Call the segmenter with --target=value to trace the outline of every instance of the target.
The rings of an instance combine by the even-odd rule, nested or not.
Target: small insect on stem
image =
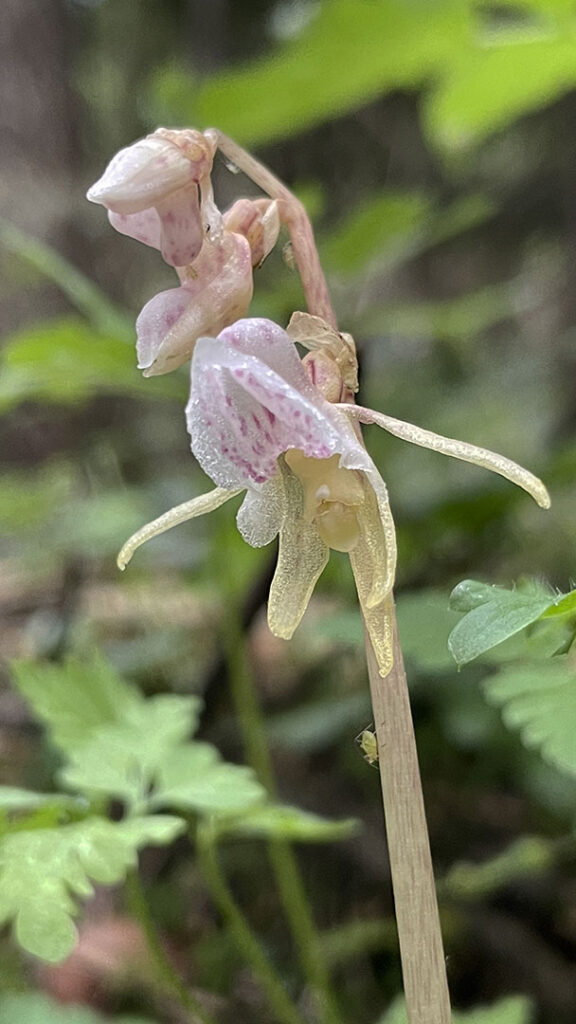
[[[356,742],[362,751],[364,759],[367,763],[375,767],[378,765],[379,758],[377,738],[375,733],[369,727],[360,732],[356,738]]]

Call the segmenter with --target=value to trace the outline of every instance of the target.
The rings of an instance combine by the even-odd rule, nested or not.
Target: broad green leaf
[[[7,1024],[111,1024],[111,1018],[86,1007],[65,1005],[55,1002],[40,992],[19,992],[0,994],[0,1019]],[[113,1017],[113,1024],[155,1024],[150,1018],[122,1015]]]
[[[515,45],[495,39],[493,46],[481,45],[465,48],[425,103],[425,122],[432,141],[444,150],[465,149],[477,144],[487,136],[501,129],[519,117],[549,104],[576,84],[576,49],[572,35],[576,27],[574,19],[564,28],[559,24],[546,38],[519,38]]]
[[[83,314],[96,330],[102,334],[109,334],[129,341],[133,338],[134,330],[131,317],[118,310],[96,284],[71,264],[55,250],[45,243],[29,235],[9,222],[2,219],[0,223],[0,246],[25,261],[35,269],[58,285],[78,311]]]
[[[59,665],[46,662],[17,662],[12,665],[14,681],[17,688],[49,730],[51,740],[66,754],[70,754],[88,741],[96,728],[122,719],[132,711],[142,700],[135,689],[125,683],[103,659],[95,655],[89,660],[83,661],[72,658]]]
[[[275,804],[269,804],[246,812],[241,816],[220,819],[214,826],[220,835],[252,836],[264,838],[281,838],[292,841],[303,842],[328,842],[346,838],[358,832],[359,824],[355,819],[332,821],[294,807]]]
[[[159,767],[154,791],[149,802],[150,807],[169,807],[178,810],[192,810],[199,813],[228,813],[242,810],[264,800],[267,794],[250,768],[223,762],[215,748],[205,743],[190,743],[176,749],[163,760]]]
[[[23,333],[8,338],[3,347],[0,380],[0,409],[6,410],[23,401],[34,400],[59,403],[75,402],[89,397],[94,393],[145,394],[149,397],[185,397],[185,387],[178,375],[166,375],[158,379],[160,383],[158,387],[145,380],[136,366],[136,359],[132,347],[119,337],[101,333],[84,321],[70,317],[27,328]]]
[[[538,749],[544,759],[559,769],[576,776],[576,668],[567,658],[559,657],[549,661],[541,661],[504,669],[486,680],[483,685],[487,700],[501,708],[504,722],[509,726],[520,731],[522,740],[526,746]]]
[[[37,829],[9,834],[0,841],[0,925],[12,921],[16,939],[27,952],[44,959],[55,962],[64,959],[75,945],[76,931],[72,918],[77,913],[77,899],[89,897],[93,891],[93,882],[108,885],[122,881],[127,870],[136,864],[138,850],[148,844],[168,844],[185,828],[185,823],[176,817],[158,816],[113,823],[97,817],[75,824],[55,829]]]
[[[531,1003],[525,996],[513,996],[487,1007],[481,1007],[466,1011],[452,1011],[452,1024],[531,1024],[533,1019]],[[408,1024],[404,1001],[403,997],[398,997],[381,1020],[379,1024]]]
[[[201,702],[197,698],[172,695],[160,695],[146,700],[141,698],[110,723],[106,723],[94,730],[86,742],[70,751],[70,761],[60,774],[67,787],[91,794],[100,793],[123,800],[134,810],[142,811],[148,804],[151,788],[163,763],[185,739],[195,731]]]
[[[443,69],[469,38],[469,14],[465,0],[442,0],[431,5],[427,0],[414,0],[409,4],[401,0],[330,0],[318,5],[318,14],[299,35],[264,59],[211,77],[199,86],[180,68],[163,69],[153,82],[151,92],[155,120],[202,125],[214,124],[246,145],[289,136],[325,119],[352,110],[383,93],[401,87],[415,87]]]
[[[556,595],[539,584],[530,582],[514,590],[484,584],[471,580],[466,580],[455,588],[450,598],[451,609],[465,612],[464,616],[451,632],[448,642],[450,652],[459,666],[466,664],[538,620],[547,609],[561,600],[561,595]]]

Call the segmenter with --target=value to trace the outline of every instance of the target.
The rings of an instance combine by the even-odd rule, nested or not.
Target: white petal
[[[237,526],[244,540],[253,547],[262,547],[271,542],[277,535],[282,525],[285,515],[285,495],[281,478],[278,474],[257,489],[249,489],[237,515]]]
[[[166,139],[151,135],[119,151],[112,159],[101,178],[89,189],[87,196],[90,201],[101,204],[117,213],[132,214],[151,207],[171,192],[180,188],[194,180],[194,166],[181,150]]]

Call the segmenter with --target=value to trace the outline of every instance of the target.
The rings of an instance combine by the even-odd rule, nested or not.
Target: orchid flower
[[[210,176],[215,149],[213,141],[197,130],[172,130],[158,128],[155,132],[118,152],[110,162],[101,178],[88,190],[87,197],[90,201],[103,205],[108,209],[110,223],[120,232],[160,250],[165,261],[173,267],[187,266],[199,255],[207,230],[214,236],[222,230],[220,214],[214,202]]]
[[[178,268],[181,286],[159,293],[144,306],[136,322],[138,365],[145,377],[167,373],[190,359],[196,341],[201,335],[216,334],[247,313],[253,295],[253,267],[261,264],[276,243],[279,231],[277,203],[268,199],[257,200],[243,199],[236,202],[223,216],[223,229],[217,237],[209,235],[194,263],[185,268]]]
[[[253,547],[266,545],[279,535],[278,561],[268,601],[268,623],[274,635],[290,639],[304,614],[315,585],[328,560],[330,549],[348,552],[360,602],[382,677],[387,675],[392,665],[392,628],[388,611],[396,565],[395,533],[386,487],[357,433],[357,421],[376,423],[395,436],[497,472],[526,490],[541,507],[549,507],[549,497],[542,482],[515,463],[485,449],[436,435],[413,425],[346,402],[332,404],[315,385],[288,332],[267,319],[243,319],[222,331],[217,338],[202,337],[197,341],[192,362],[192,384],[187,416],[193,454],[216,485],[214,490],[170,510],[132,536],[119,553],[118,564],[123,570],[139,545],[179,523],[213,510],[245,490],[246,494],[236,519],[242,537]],[[329,325],[325,325],[329,346],[332,342]]]
[[[277,241],[280,227],[278,203],[271,199],[240,199],[222,215],[214,203],[210,175],[216,143],[210,136],[194,130],[173,131],[159,128],[154,133],[122,150],[113,158],[103,175],[88,191],[88,199],[108,208],[110,222],[119,231],[160,250],[165,261],[177,270],[181,286],[159,293],[144,306],[136,322],[138,365],[146,377],[168,372],[188,361],[198,336],[215,334],[247,313],[253,295],[253,268],[260,266]]]

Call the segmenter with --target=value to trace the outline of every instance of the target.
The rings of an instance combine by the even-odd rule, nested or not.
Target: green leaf
[[[54,806],[60,808],[73,807],[77,806],[77,801],[73,798],[62,794],[48,793],[39,793],[11,786],[0,786],[0,809],[4,811],[10,811],[27,810],[45,806]]]
[[[7,1024],[110,1024],[111,1018],[86,1007],[64,1005],[55,1002],[42,993],[31,992],[5,993],[0,996],[0,1019]],[[126,1016],[122,1015],[113,1017],[113,1024],[155,1024],[151,1019],[138,1016]]]
[[[470,33],[468,6],[463,0],[445,0],[431,4],[426,0],[374,2],[370,0],[332,0],[318,5],[318,14],[297,37],[278,49],[269,57],[211,77],[200,85],[178,67],[163,68],[152,83],[153,120],[203,125],[214,124],[244,144],[270,141],[292,135],[322,121],[354,109],[381,94],[399,87],[414,87],[440,72],[466,42]]]
[[[134,330],[131,317],[119,311],[95,283],[84,275],[57,252],[45,243],[29,235],[9,222],[2,219],[0,223],[0,245],[8,251],[22,259],[35,269],[58,285],[78,311],[83,314],[96,330],[103,334],[110,334],[129,341],[133,338]]]
[[[119,337],[101,333],[82,320],[68,317],[30,328],[6,340],[2,353],[2,371],[0,377],[0,409],[6,410],[21,402],[30,400],[63,403],[75,402],[85,399],[95,393],[113,393],[182,398],[185,394],[185,387],[178,375],[168,375],[158,378],[159,387],[145,380],[137,369],[133,348]]]
[[[328,842],[347,838],[359,831],[359,823],[353,819],[332,821],[294,807],[275,804],[269,804],[244,813],[240,818],[223,818],[215,824],[215,828],[220,835],[253,836],[261,838],[281,838],[292,841],[303,842]]]
[[[447,874],[438,884],[439,896],[467,900],[479,900],[484,899],[498,889],[525,876],[540,874],[548,870],[555,862],[556,857],[554,847],[550,840],[535,836],[524,836],[512,843],[500,855],[481,862],[459,862],[453,865]]]
[[[100,793],[123,800],[134,810],[141,811],[149,805],[150,790],[163,763],[185,739],[193,733],[197,725],[200,703],[197,698],[172,695],[160,695],[146,700],[141,697],[130,706],[126,706],[117,720],[94,729],[87,742],[70,750],[70,763],[60,774],[65,785],[89,794]]]
[[[149,803],[151,808],[168,806],[176,809],[191,810],[200,813],[228,813],[241,810],[264,800],[267,794],[250,768],[222,762],[216,749],[207,743],[194,743],[180,747],[165,758],[159,766],[155,788]]]
[[[465,580],[455,588],[450,599],[450,605],[453,610],[466,612],[464,616],[451,632],[448,643],[451,654],[459,666],[466,664],[538,620],[547,609],[560,602],[562,595],[557,595],[539,584],[531,582],[513,590],[487,585],[471,580]]]
[[[478,144],[489,135],[503,128],[519,117],[547,105],[576,84],[576,50],[571,36],[576,25],[572,18],[568,30],[558,25],[547,37],[519,39],[514,46],[503,41],[498,45],[465,47],[425,104],[425,123],[432,142],[444,150],[464,150]]]
[[[386,249],[405,240],[423,221],[430,209],[431,201],[420,193],[388,193],[374,198],[355,209],[338,224],[329,236],[320,241],[320,250],[323,264],[328,271],[350,272],[361,268],[367,260],[382,253]]]
[[[16,687],[48,729],[52,742],[68,755],[87,742],[98,727],[120,720],[130,713],[142,700],[137,691],[122,680],[108,663],[95,654],[91,659],[84,661],[72,658],[59,665],[46,662],[13,662],[13,676]]]
[[[176,817],[156,816],[114,823],[95,817],[79,823],[55,829],[39,829],[8,834],[0,842],[0,924],[13,921],[15,936],[20,945],[31,954],[53,962],[61,961],[69,954],[76,941],[76,930],[72,919],[77,910],[77,900],[93,894],[92,882],[108,885],[117,883],[123,879],[128,868],[136,863],[138,850],[148,844],[168,844],[185,828],[185,823]]]
[[[561,770],[576,776],[576,673],[573,664],[564,657],[505,669],[483,682],[483,687],[488,701],[502,708],[503,721],[512,728],[519,730],[524,744],[539,750],[543,758]]]
[[[511,996],[489,1007],[481,1007],[466,1011],[452,1011],[452,1024],[529,1024],[533,1020],[531,1002],[525,996]],[[381,1020],[379,1024],[408,1024],[405,1006],[403,997],[398,997]]]

